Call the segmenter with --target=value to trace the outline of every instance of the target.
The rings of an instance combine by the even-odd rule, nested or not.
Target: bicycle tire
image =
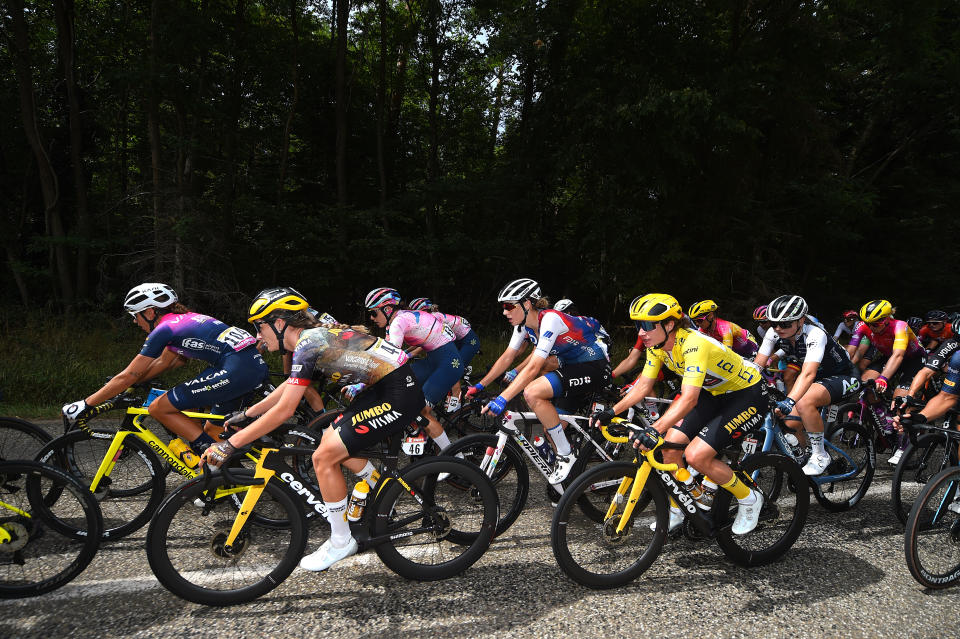
[[[100,504],[104,522],[102,537],[106,540],[117,539],[135,532],[147,523],[160,505],[166,491],[164,475],[161,471],[163,463],[147,444],[132,434],[125,439],[110,475],[102,479],[94,495]],[[56,438],[43,447],[37,455],[37,460],[60,468],[77,479],[88,489],[116,433],[112,431],[95,430],[90,433],[74,430]],[[63,531],[71,531],[73,535],[80,536],[82,532],[64,521]],[[129,486],[148,485],[148,490],[130,491]]]
[[[523,511],[529,495],[529,473],[523,453],[512,441],[508,440],[500,460],[490,477],[498,496],[500,508],[499,517],[496,527],[496,536],[503,534],[517,519]],[[498,436],[493,434],[476,434],[464,437],[454,442],[443,451],[444,456],[462,455],[463,460],[479,467],[488,448],[496,446]],[[456,477],[445,480],[456,482]],[[466,490],[466,485],[458,487]]]
[[[248,519],[238,539],[242,545],[237,552],[222,545],[236,517],[236,510],[229,499],[216,499],[201,510],[194,503],[204,492],[232,486],[220,473],[206,477],[199,477],[182,484],[168,495],[152,520],[146,536],[146,545],[149,565],[160,583],[172,593],[191,602],[213,606],[225,606],[251,601],[274,589],[294,571],[306,548],[308,533],[300,500],[279,482],[268,481],[252,515],[265,506],[270,510],[283,509],[291,525],[281,529],[259,525],[256,518]],[[250,477],[254,473],[245,469],[231,472],[238,477]]]
[[[825,508],[833,512],[842,512],[855,506],[867,493],[875,471],[876,463],[875,445],[871,432],[858,422],[843,422],[826,431],[825,438],[850,456],[858,469],[852,478],[828,483],[813,483],[814,494],[818,502]],[[832,449],[826,448],[832,459],[824,474],[843,474],[852,470],[850,462]]]
[[[652,473],[625,529],[620,534],[615,531],[620,518],[621,508],[605,523],[599,523],[584,513],[579,504],[586,491],[603,491],[611,500],[623,477],[635,477],[638,466],[631,462],[612,461],[593,467],[577,478],[564,493],[558,504],[551,523],[551,544],[556,561],[563,572],[582,585],[597,589],[606,589],[624,585],[635,579],[653,563],[661,551],[667,535],[668,499],[664,488]],[[649,528],[651,523],[655,523],[654,529]]]
[[[891,483],[891,504],[895,515],[901,523],[905,524],[916,498],[930,479],[945,468],[958,465],[956,443],[947,444],[947,436],[929,432],[917,438],[917,443],[908,445],[895,469]]]
[[[20,510],[25,515],[0,507],[0,526],[12,539],[0,545],[0,598],[9,599],[37,596],[58,588],[73,580],[88,566],[97,552],[102,534],[103,521],[97,501],[77,480],[60,469],[31,461],[0,461],[0,492],[3,502]],[[85,534],[78,538],[60,533],[56,527],[50,525],[51,520],[59,521],[69,516]],[[59,498],[49,504],[46,495],[55,491]],[[51,491],[49,483],[56,485],[59,490]]]
[[[45,444],[52,440],[52,436],[45,430],[37,425],[22,419],[11,417],[0,417],[0,461],[13,460],[32,460],[39,449]]]
[[[568,477],[563,483],[565,489],[571,485],[574,480],[590,468],[609,461],[626,461],[622,458],[624,453],[632,455],[635,450],[628,444],[614,444],[605,439],[598,431],[588,431],[592,439],[601,445],[611,458],[609,460],[602,457],[595,447],[587,441],[579,441],[582,437],[577,431],[573,431],[577,437],[572,438],[571,444],[578,450],[578,455]],[[606,513],[607,507],[602,497],[598,503],[590,492],[583,494],[578,504],[583,513],[598,523],[602,523]]]
[[[927,483],[914,503],[907,521],[904,539],[905,558],[910,573],[919,584],[931,589],[941,589],[960,583],[960,515],[950,509],[950,504],[960,496],[960,467],[951,467],[940,472]]]
[[[725,490],[718,490],[713,506],[715,523],[721,528],[717,538],[718,544],[727,556],[736,564],[747,567],[769,564],[781,558],[797,540],[805,524],[809,510],[810,499],[807,480],[800,467],[790,458],[780,454],[768,453],[758,453],[742,461],[740,469],[751,476],[758,471],[760,475],[775,475],[787,478],[788,482],[797,487],[796,491],[779,490],[777,494],[766,493],[762,484],[757,484],[765,495],[757,528],[745,535],[734,535],[730,529],[737,510],[736,503],[731,506],[732,494]],[[764,468],[773,469],[773,473],[763,473]]]
[[[372,530],[374,536],[390,535],[390,540],[375,546],[375,551],[385,565],[399,575],[416,581],[431,581],[449,578],[461,573],[475,563],[487,550],[494,536],[498,517],[498,502],[496,492],[490,480],[475,465],[463,460],[445,456],[418,462],[402,470],[400,476],[406,483],[424,487],[423,496],[430,507],[437,507],[440,511],[430,512],[396,480],[388,481],[377,495]],[[449,481],[435,481],[439,473],[449,473],[461,483],[469,483],[469,490],[458,489]],[[421,534],[406,534],[414,531],[404,530],[410,524],[415,528],[433,526]]]

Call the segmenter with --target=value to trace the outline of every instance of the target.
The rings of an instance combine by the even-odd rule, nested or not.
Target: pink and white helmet
[[[371,290],[367,295],[364,302],[365,308],[370,310],[391,305],[399,305],[401,301],[401,297],[398,291],[392,288],[381,287]]]

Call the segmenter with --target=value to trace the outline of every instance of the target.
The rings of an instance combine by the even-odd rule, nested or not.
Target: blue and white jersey
[[[518,350],[528,341],[535,345],[535,355],[544,358],[553,355],[557,357],[561,365],[593,361],[601,359],[609,360],[608,351],[609,336],[597,319],[584,316],[573,316],[556,310],[548,309],[539,312],[539,332],[522,325],[516,328],[512,335],[509,347]]]

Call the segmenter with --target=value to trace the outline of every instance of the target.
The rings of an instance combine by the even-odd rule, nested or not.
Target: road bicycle
[[[46,430],[35,424],[15,417],[0,417],[0,460],[27,459],[32,459],[37,451],[53,438]]]
[[[176,488],[157,511],[147,533],[148,562],[161,584],[178,596],[197,603],[221,606],[251,601],[275,588],[294,570],[308,543],[304,509],[325,512],[321,495],[295,479],[295,472],[282,459],[303,449],[261,449],[255,470],[226,468],[197,477]],[[397,463],[402,435],[398,433],[379,446],[357,455],[383,460],[384,469],[359,522],[350,525],[361,551],[373,548],[385,565],[404,578],[424,581],[449,578],[467,569],[484,554],[493,537],[499,511],[496,493],[488,478],[466,461],[445,456],[429,458],[398,470]],[[266,526],[253,517],[264,508],[272,513],[279,509],[290,525],[281,528]],[[228,491],[243,491],[243,502],[239,510],[221,496]],[[447,481],[438,479],[448,473]]]
[[[809,507],[809,494],[802,470],[792,459],[780,454],[760,453],[729,463],[737,477],[764,497],[757,527],[746,535],[734,535],[731,529],[738,507],[727,490],[719,489],[709,506],[696,500],[671,473],[677,470],[677,464],[665,464],[656,458],[658,448],[683,448],[660,438],[653,450],[645,451],[631,462],[615,461],[597,465],[580,475],[564,492],[551,523],[551,543],[556,560],[563,571],[577,582],[598,589],[620,586],[630,582],[644,572],[659,555],[666,541],[670,501],[678,504],[685,520],[681,530],[691,539],[715,539],[726,555],[739,566],[757,566],[776,561],[790,549],[803,530]],[[798,490],[774,493],[754,476],[784,475]],[[604,511],[600,522],[587,514],[581,506],[585,498]],[[605,426],[601,431],[610,442],[626,443],[628,437],[615,435]],[[611,423],[636,432],[644,428],[616,418]]]
[[[118,539],[141,528],[159,507],[166,493],[166,475],[169,470],[188,478],[197,477],[198,469],[185,460],[144,423],[149,411],[141,406],[142,398],[133,393],[125,393],[90,409],[90,415],[77,421],[77,429],[72,430],[46,444],[37,455],[36,460],[62,468],[78,479],[95,495],[101,506],[105,523],[103,539]],[[277,445],[290,445],[316,448],[321,434],[291,425],[280,428],[270,435]],[[112,411],[122,411],[123,418],[116,428],[104,429],[92,427],[87,421]],[[297,477],[305,482],[314,482],[310,454],[301,454],[293,460]],[[200,420],[223,421],[224,415],[185,411],[187,417]],[[274,525],[284,525],[283,519],[276,519]],[[234,498],[235,505],[239,506],[238,498]]]
[[[868,491],[876,468],[876,457],[873,439],[865,427],[857,422],[842,421],[826,428],[823,447],[830,458],[830,462],[824,472],[815,476],[806,476],[813,489],[814,496],[823,507],[834,512],[846,511],[857,504]],[[783,397],[774,389],[768,389],[771,410],[767,414],[760,429],[744,436],[741,446],[744,456],[760,453],[777,452],[788,457],[801,467],[807,460],[808,452],[803,448],[789,443],[784,436],[791,431],[783,421],[800,421],[799,417],[789,415],[782,420],[775,418],[772,406]],[[774,496],[782,489],[784,476],[779,474],[769,478],[769,489]],[[825,407],[822,412],[827,413],[830,407]]]
[[[891,484],[891,504],[895,515],[901,523],[906,523],[911,509],[919,493],[931,478],[946,468],[960,464],[958,460],[958,446],[956,438],[951,433],[957,431],[958,417],[960,413],[952,409],[947,412],[944,420],[937,424],[914,425],[907,419],[902,419],[901,423],[911,440],[895,468]],[[924,404],[906,396],[903,402],[904,406],[920,409]]]
[[[525,506],[529,493],[530,476],[525,457],[546,482],[553,470],[551,464],[532,443],[530,436],[534,423],[539,423],[536,413],[507,410],[501,415],[496,434],[476,434],[461,438],[443,450],[443,454],[460,456],[478,466],[494,482],[500,502],[500,518],[497,525],[497,535],[503,534],[519,517]],[[587,415],[561,414],[559,419],[566,424],[565,434],[577,459],[567,479],[560,485],[547,484],[549,497],[555,502],[568,484],[589,465],[618,459],[625,446],[621,444],[605,441],[589,423],[591,418]],[[595,411],[599,405],[596,400],[585,404]],[[596,518],[601,516],[601,512],[591,512]],[[591,509],[589,502],[584,502],[584,508]]]
[[[953,466],[943,470],[928,481],[914,502],[907,521],[904,542],[906,563],[911,574],[919,584],[932,589],[941,589],[960,583],[960,466]],[[949,431],[954,444],[960,443],[960,432]]]
[[[103,521],[97,501],[76,479],[59,469],[35,462],[22,460],[0,461],[0,598],[21,598],[39,595],[60,587],[71,581],[89,565],[96,553],[100,542]],[[76,530],[84,532],[78,539],[72,532]]]

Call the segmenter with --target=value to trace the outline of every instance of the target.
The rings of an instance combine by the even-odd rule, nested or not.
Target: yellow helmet
[[[688,311],[688,316],[692,319],[694,319],[710,312],[715,312],[718,308],[717,304],[712,300],[708,299],[696,303],[691,306]]]
[[[682,308],[674,297],[667,294],[653,293],[635,298],[631,303],[629,314],[631,319],[637,321],[658,321],[670,318],[681,319],[683,315]]]
[[[863,321],[869,323],[873,323],[890,316],[894,310],[891,303],[886,300],[873,300],[862,306],[859,314]]]
[[[263,290],[257,295],[248,312],[248,321],[252,322],[272,315],[276,317],[288,317],[300,311],[306,310],[309,306],[305,298],[297,291],[290,287],[278,287]]]

